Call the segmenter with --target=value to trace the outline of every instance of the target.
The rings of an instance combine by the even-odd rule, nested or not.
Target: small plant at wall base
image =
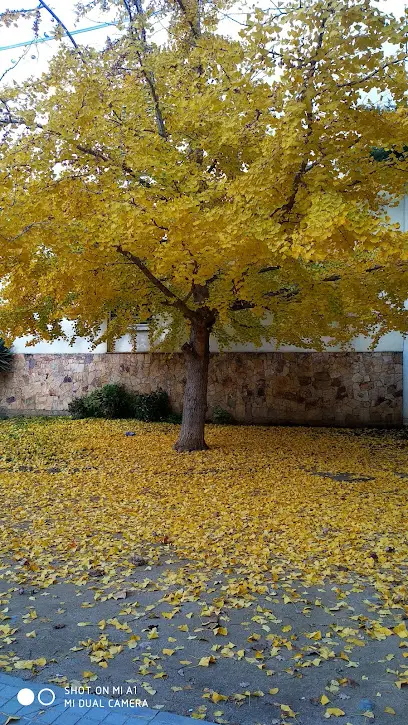
[[[122,29],[118,37],[101,50],[77,45],[73,37],[64,37],[44,76],[8,86],[8,76],[1,82],[0,135],[1,280],[0,333],[6,340],[25,333],[45,340],[60,338],[64,317],[74,322],[74,333],[97,342],[133,332],[135,319],[152,318],[156,334],[162,321],[167,348],[184,350],[186,379],[182,423],[176,447],[178,451],[204,450],[210,335],[224,348],[236,343],[262,344],[263,339],[322,351],[325,339],[342,347],[359,334],[380,336],[393,329],[408,333],[408,313],[405,309],[408,235],[389,220],[387,205],[405,195],[408,169],[406,88],[408,84],[407,20],[381,11],[374,0],[285,0],[283,8],[249,9],[247,21],[230,38],[222,25],[229,2],[151,0],[144,11],[142,0],[96,0]],[[162,44],[157,43],[156,22],[172,29]],[[360,102],[375,95],[387,99],[387,109]],[[33,10],[37,26],[48,6]],[[375,147],[393,151],[375,160]],[[115,311],[106,332],[101,332],[111,310]]]
[[[12,361],[12,353],[10,349],[5,345],[4,341],[0,337],[0,372],[7,372],[11,369]]]
[[[154,422],[167,420],[171,412],[167,393],[163,389],[146,394],[127,391],[124,386],[117,384],[108,384],[70,402],[68,407],[71,414],[74,418],[85,418],[92,417],[116,419],[121,418],[132,418],[147,422]]]
[[[228,411],[219,406],[215,406],[212,412],[211,419],[213,423],[220,425],[231,425],[235,423],[235,420],[232,414]]]

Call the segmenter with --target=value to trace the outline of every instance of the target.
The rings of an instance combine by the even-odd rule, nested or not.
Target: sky
[[[56,50],[58,45],[56,41],[50,40],[36,44],[3,50],[4,47],[33,40],[32,21],[20,21],[17,27],[6,28],[0,25],[0,79],[6,69],[15,66],[12,71],[8,72],[6,77],[8,81],[12,80],[21,81],[32,75],[37,76],[46,69],[48,61]],[[97,10],[91,11],[87,17],[76,20],[74,8],[77,0],[47,0],[50,6],[70,30],[77,30],[100,24],[109,20],[109,16]],[[98,48],[104,46],[107,36],[114,38],[119,31],[113,26],[74,35],[78,44],[88,44]],[[376,4],[382,9],[400,16],[408,0],[381,0]],[[33,8],[37,6],[36,0],[0,0],[0,10],[10,9]],[[254,4],[260,5],[264,3],[244,3],[243,6],[230,13],[232,19],[225,22],[230,28],[237,27],[236,21],[243,20],[243,10],[248,9]],[[44,22],[41,27],[41,37],[46,32],[51,33],[54,27],[47,16],[47,12],[43,11]],[[162,29],[158,24],[156,33],[160,33]]]

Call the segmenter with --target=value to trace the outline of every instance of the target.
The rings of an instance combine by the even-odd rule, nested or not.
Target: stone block
[[[358,353],[352,352],[330,353],[229,353],[211,353],[209,379],[209,404],[226,406],[238,421],[245,422],[282,423],[354,425],[369,424],[377,425],[398,424],[402,422],[402,353]],[[16,355],[13,372],[9,376],[0,378],[0,403],[4,409],[65,411],[70,400],[109,382],[120,382],[130,389],[148,392],[160,387],[168,391],[174,410],[181,410],[185,379],[183,354],[133,353],[42,355],[34,354]]]

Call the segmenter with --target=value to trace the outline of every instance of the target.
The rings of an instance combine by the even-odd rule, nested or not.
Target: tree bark
[[[193,319],[191,322],[190,341],[183,346],[186,366],[186,382],[184,392],[182,423],[178,440],[174,447],[178,452],[197,451],[209,449],[204,438],[204,433],[207,404],[208,370],[209,366],[209,338],[212,325],[205,319]]]

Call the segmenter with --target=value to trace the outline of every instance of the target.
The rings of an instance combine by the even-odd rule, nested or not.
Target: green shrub
[[[74,418],[100,417],[105,418],[133,418],[148,422],[161,421],[166,419],[171,414],[167,392],[160,390],[147,394],[129,392],[121,384],[108,384],[80,398],[74,399],[69,405],[69,411]]]
[[[235,421],[231,413],[219,406],[216,406],[212,412],[212,422],[216,424],[223,425],[232,425]]]
[[[12,354],[10,349],[6,347],[3,340],[0,337],[0,372],[7,372],[11,369],[12,359]]]
[[[171,412],[169,403],[168,394],[160,388],[159,390],[146,394],[137,393],[131,394],[132,399],[131,406],[132,417],[146,422],[153,421],[163,421],[167,419]]]
[[[173,424],[181,424],[182,420],[182,414],[180,413],[174,412],[170,412],[166,419],[166,422]]]
[[[107,418],[113,418],[130,417],[130,406],[129,395],[123,386],[115,384],[108,384],[80,398],[73,400],[69,405],[69,410],[74,418],[98,417]]]

